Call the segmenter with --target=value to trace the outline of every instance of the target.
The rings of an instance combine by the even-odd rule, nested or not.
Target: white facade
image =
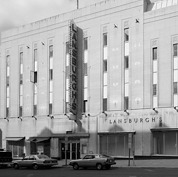
[[[177,0],[170,4],[169,0],[162,2],[155,1],[131,0],[121,1],[109,0],[84,8],[19,27],[2,33],[1,38],[0,83],[0,130],[1,139],[0,146],[12,150],[14,155],[18,155],[42,152],[52,157],[65,158],[65,150],[67,146],[67,158],[78,158],[84,154],[91,152],[95,153],[99,152],[114,156],[128,156],[129,147],[137,156],[148,156],[157,154],[164,155],[178,155],[178,124],[177,120],[178,112],[177,81],[178,75],[177,71],[178,43],[178,17],[176,16],[178,9]],[[69,111],[70,104],[70,78],[69,71],[71,59],[67,48],[69,40],[69,23],[72,19],[78,28],[77,69],[77,113],[74,117]]]

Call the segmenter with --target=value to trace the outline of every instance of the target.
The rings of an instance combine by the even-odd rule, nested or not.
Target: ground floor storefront
[[[44,118],[38,119],[31,123],[30,120],[26,119],[19,122],[19,119],[12,119],[9,122],[2,120],[0,125],[5,125],[0,127],[1,134],[0,143],[2,148],[12,151],[14,157],[21,157],[24,155],[42,153],[54,158],[63,159],[78,159],[88,153],[100,153],[116,157],[128,157],[129,155],[142,156],[154,156],[159,155],[164,156],[178,156],[178,115],[177,111],[170,109],[163,109],[158,112],[151,110],[130,111],[129,114],[121,112],[109,112],[106,114],[101,114],[95,117],[89,116],[85,116],[80,123],[80,129],[74,121],[58,118],[50,119]],[[22,128],[26,125],[28,125],[29,130]],[[17,133],[15,134],[11,133],[11,131]]]

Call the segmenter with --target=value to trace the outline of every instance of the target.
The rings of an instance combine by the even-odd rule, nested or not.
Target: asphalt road
[[[74,170],[71,168],[61,168],[41,169],[37,170],[29,169],[23,169],[15,170],[12,168],[0,169],[0,177],[177,177],[178,175],[178,169],[176,168],[121,168],[113,167],[109,170],[103,170],[99,171],[94,169],[83,170],[83,169],[78,170]]]

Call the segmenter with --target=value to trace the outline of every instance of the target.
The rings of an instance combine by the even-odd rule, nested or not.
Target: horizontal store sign
[[[113,119],[109,119],[109,124],[117,124],[132,123],[136,123],[134,124],[139,123],[150,123],[159,122],[157,121],[162,122],[162,117],[160,116],[157,117],[150,117],[142,118],[144,117],[138,118],[121,118]]]

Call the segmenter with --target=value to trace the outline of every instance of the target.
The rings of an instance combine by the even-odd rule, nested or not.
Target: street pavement
[[[121,160],[114,160],[116,161],[116,165],[112,165],[115,167],[122,168],[130,168],[128,167],[133,168],[178,168],[178,159],[155,159],[139,160],[141,159],[137,160],[134,160],[134,161],[131,159],[129,164],[129,160],[125,160],[119,159]],[[58,166],[61,167],[72,167],[68,165],[70,160],[67,161],[67,165],[66,166],[66,161],[64,160],[59,160],[58,162]]]

